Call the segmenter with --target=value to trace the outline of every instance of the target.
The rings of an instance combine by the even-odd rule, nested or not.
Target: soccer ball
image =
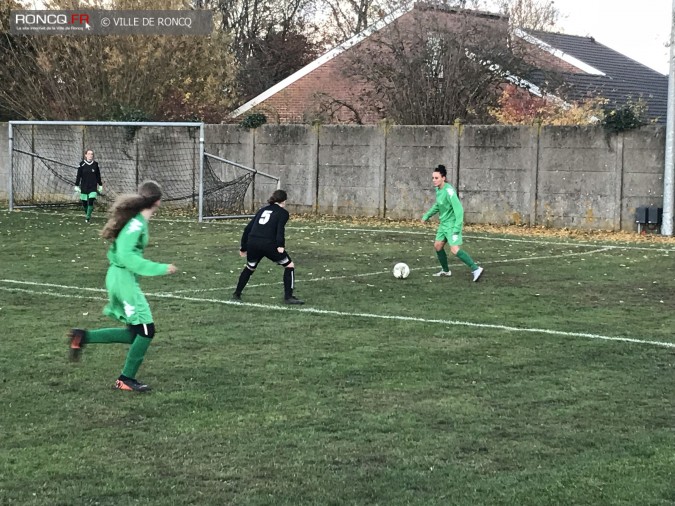
[[[400,279],[404,279],[408,277],[410,273],[410,269],[408,265],[402,262],[395,264],[393,270],[393,274],[395,278]]]

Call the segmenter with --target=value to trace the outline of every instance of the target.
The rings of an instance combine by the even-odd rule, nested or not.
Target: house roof
[[[603,96],[613,104],[623,104],[630,99],[636,100],[642,98],[648,106],[647,115],[650,120],[665,123],[667,112],[667,100],[668,78],[664,75],[598,42],[594,38],[540,31],[528,31],[527,33],[563,53],[567,58],[572,57],[599,71],[599,73],[579,72],[563,72],[565,82],[569,85],[568,100],[581,100],[590,96]]]

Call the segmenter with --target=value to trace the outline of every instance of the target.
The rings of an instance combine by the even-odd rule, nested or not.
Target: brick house
[[[422,3],[410,3],[393,12],[233,111],[230,118],[236,122],[252,112],[263,112],[271,123],[308,123],[318,119],[324,123],[376,123],[384,118],[384,113],[361,99],[369,90],[369,84],[360,79],[347,77],[343,70],[349,62],[349,52],[358,45],[361,49],[376,36],[380,36],[393,29],[404,31],[414,23],[441,22],[450,30],[468,18],[481,30],[488,30],[506,45],[510,43],[524,54],[529,62],[542,70],[541,79],[546,80],[545,72],[554,72],[562,78],[567,88],[565,99],[571,101],[601,95],[618,106],[632,99],[642,98],[647,104],[649,120],[665,123],[667,99],[667,77],[597,42],[593,38],[543,32],[516,30],[509,36],[507,18],[498,14],[444,7]],[[513,86],[518,86],[537,96],[545,97],[535,78],[527,81],[515,76],[509,76]]]

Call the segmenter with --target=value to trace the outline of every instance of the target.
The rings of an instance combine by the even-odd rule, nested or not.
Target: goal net
[[[9,208],[36,206],[64,206],[79,205],[79,196],[74,193],[78,165],[87,149],[91,149],[100,167],[103,189],[97,203],[105,206],[112,203],[118,195],[135,192],[140,183],[149,179],[157,181],[163,188],[163,200],[167,206],[197,217],[232,217],[243,215],[246,210],[246,196],[255,177],[255,170],[242,170],[236,174],[231,170],[219,170],[204,154],[204,123],[141,123],[83,122],[37,122],[22,121],[9,123],[9,134],[11,159],[9,181]]]

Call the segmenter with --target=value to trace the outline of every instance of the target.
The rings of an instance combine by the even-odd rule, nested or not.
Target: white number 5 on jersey
[[[266,224],[269,220],[272,214],[272,210],[265,210],[267,211],[263,211],[258,223],[262,225]]]

